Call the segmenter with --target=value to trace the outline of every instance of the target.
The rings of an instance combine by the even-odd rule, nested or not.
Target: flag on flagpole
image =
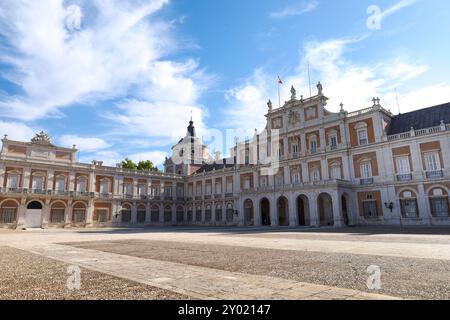
[[[278,78],[278,84],[283,84],[283,82],[281,78],[280,77],[279,75]]]

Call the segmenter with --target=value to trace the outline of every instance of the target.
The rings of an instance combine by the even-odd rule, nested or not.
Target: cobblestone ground
[[[333,299],[356,297],[358,291],[367,294],[366,298],[374,297],[373,293],[393,297],[416,299],[450,299],[450,228],[412,228],[408,229],[367,227],[335,230],[320,229],[306,230],[282,228],[277,229],[263,228],[258,229],[192,228],[110,229],[12,231],[0,230],[0,299],[176,299],[194,297],[214,297],[215,287],[227,297],[233,299],[232,281],[240,281],[241,289],[247,285],[260,291],[251,293],[257,298],[270,298],[263,292],[283,292],[297,290],[306,298],[311,290],[316,298],[323,298],[328,295]],[[67,266],[78,261],[82,267],[82,291],[70,291],[66,289]],[[381,291],[368,291],[366,284],[368,276],[367,267],[374,264],[381,268]],[[318,290],[326,290],[327,294],[316,294]]]
[[[366,271],[369,265],[378,265],[382,271],[382,289],[378,293],[406,298],[441,299],[450,299],[450,261],[426,259],[418,259],[361,255],[307,252],[303,251],[282,251],[270,249],[260,249],[230,246],[142,240],[94,242],[65,244],[80,248],[91,249],[144,258],[167,261],[212,268],[229,271],[277,277],[298,281],[359,290],[369,292],[366,283],[368,276]]]
[[[101,300],[124,300],[128,299],[143,300],[189,299],[188,297],[169,291],[125,280],[98,272],[81,268],[81,290],[69,290],[66,285],[69,275],[67,271],[67,264],[23,251],[7,247],[0,247],[0,268],[2,272],[0,284],[0,299],[5,300],[90,300],[94,299]]]

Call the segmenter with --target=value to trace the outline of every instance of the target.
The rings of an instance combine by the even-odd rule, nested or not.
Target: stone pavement
[[[382,299],[396,299],[395,297],[361,292],[360,291],[292,281],[273,277],[252,275],[162,261],[127,256],[93,250],[73,248],[58,244],[45,244],[15,243],[15,248],[42,255],[46,257],[95,271],[153,286],[193,297],[199,299],[232,299],[242,300],[265,299],[315,300],[348,299],[356,300],[363,299],[377,300]]]

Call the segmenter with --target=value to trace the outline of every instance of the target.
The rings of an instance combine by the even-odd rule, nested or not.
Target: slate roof
[[[403,114],[398,115],[392,118],[392,120],[387,130],[387,135],[392,135],[406,132],[410,131],[412,126],[416,130],[439,126],[442,120],[448,125],[450,122],[450,103],[444,104],[415,111]]]
[[[217,163],[217,162],[210,164],[204,164],[201,168],[196,171],[197,174],[205,172],[210,172],[214,170],[220,170],[224,168],[230,168],[235,166],[235,164],[233,163],[229,164],[225,163],[227,162],[227,159],[223,159],[223,160]]]

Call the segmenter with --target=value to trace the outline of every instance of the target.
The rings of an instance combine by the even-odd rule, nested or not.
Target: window
[[[232,180],[228,180],[227,183],[227,193],[233,193],[233,184]]]
[[[250,179],[247,177],[245,177],[244,180],[244,190],[249,190],[250,188]]]
[[[284,183],[284,177],[282,175],[278,175],[275,177],[276,185],[278,186],[282,186]]]
[[[402,199],[401,202],[401,206],[402,216],[405,218],[414,218],[418,217],[418,213],[417,200],[415,199]]]
[[[311,181],[314,182],[320,181],[320,171],[317,169],[312,169],[311,174]]]
[[[133,185],[129,183],[124,185],[124,194],[128,196],[134,195],[133,194]],[[108,184],[103,182],[100,191],[100,193],[104,194],[108,193],[107,190],[108,190],[107,185]]]
[[[439,157],[438,153],[428,153],[424,155],[425,160],[426,170],[432,172],[441,170],[441,166],[440,164]]]
[[[268,185],[267,181],[267,177],[265,176],[261,177],[260,178],[260,183],[261,187],[266,187]]]
[[[6,224],[10,224],[14,222],[15,220],[15,215],[16,209],[14,208],[3,208],[2,211],[2,218],[1,223]]]
[[[55,186],[55,190],[58,192],[64,192],[65,190],[65,178],[63,177],[59,177],[56,179]]]
[[[191,184],[188,188],[188,196],[191,197],[193,196],[193,187]]]
[[[370,179],[374,176],[372,176],[372,171],[371,162],[364,162],[360,164],[361,175],[363,179]]]
[[[281,148],[278,148],[277,151],[277,159],[280,160],[281,158],[282,153]]]
[[[297,185],[300,183],[300,174],[298,172],[294,172],[292,176],[292,184]]]
[[[164,188],[164,195],[167,197],[171,197],[172,195],[172,187],[170,186],[168,186]]]
[[[75,223],[84,223],[85,221],[85,210],[83,209],[74,209],[73,216],[74,216],[73,218]]]
[[[410,167],[409,158],[408,156],[405,156],[401,157],[397,157],[396,159],[397,171],[399,175],[405,175],[410,174]]]
[[[137,222],[140,223],[144,223],[145,221],[146,216],[146,212],[145,208],[140,207],[139,209],[138,207],[137,214]]]
[[[432,215],[435,217],[448,217],[449,215],[449,210],[448,199],[445,197],[439,197],[435,198],[430,198]]]
[[[360,145],[364,145],[368,144],[368,140],[367,129],[361,129],[357,131],[358,137],[359,146]]]
[[[146,194],[146,186],[144,184],[140,184],[138,187],[138,194],[142,196]]]
[[[108,194],[109,192],[109,181],[107,180],[102,180],[100,184],[100,193],[103,194]],[[132,187],[131,185],[128,186]]]
[[[373,201],[364,201],[363,203],[363,207],[364,217],[367,218],[376,218],[377,216],[377,203],[374,199]]]
[[[202,194],[202,185],[200,184],[198,184],[196,188],[196,194],[197,196],[201,196]]]
[[[51,210],[51,223],[63,223],[64,221],[64,215],[65,209],[61,208],[56,208]]]
[[[310,147],[311,153],[316,153],[317,151],[317,141],[315,139],[311,139],[313,140],[310,140]]]
[[[43,190],[43,177],[41,176],[34,176],[33,179],[32,189],[38,191]]]
[[[220,182],[218,183],[216,183],[215,192],[217,194],[222,194],[222,183]]]
[[[8,175],[8,188],[13,189],[17,189],[19,186],[19,175],[14,173]]]
[[[293,144],[292,147],[292,151],[293,155],[297,155],[298,153],[298,146],[297,144]]]
[[[331,149],[336,149],[338,145],[338,142],[337,135],[332,135],[330,138],[330,145]]]
[[[77,192],[86,192],[86,179],[80,178],[77,182]]]
[[[122,216],[122,222],[127,223],[131,222],[131,210],[127,208],[124,209],[123,208],[121,212]]]
[[[98,216],[97,218],[99,223],[103,223],[107,222],[107,210],[101,209],[102,210],[98,210]]]
[[[341,179],[341,169],[339,165],[333,165],[330,171],[331,179]]]
[[[211,195],[212,193],[212,186],[209,182],[207,185],[206,183],[206,195]]]

